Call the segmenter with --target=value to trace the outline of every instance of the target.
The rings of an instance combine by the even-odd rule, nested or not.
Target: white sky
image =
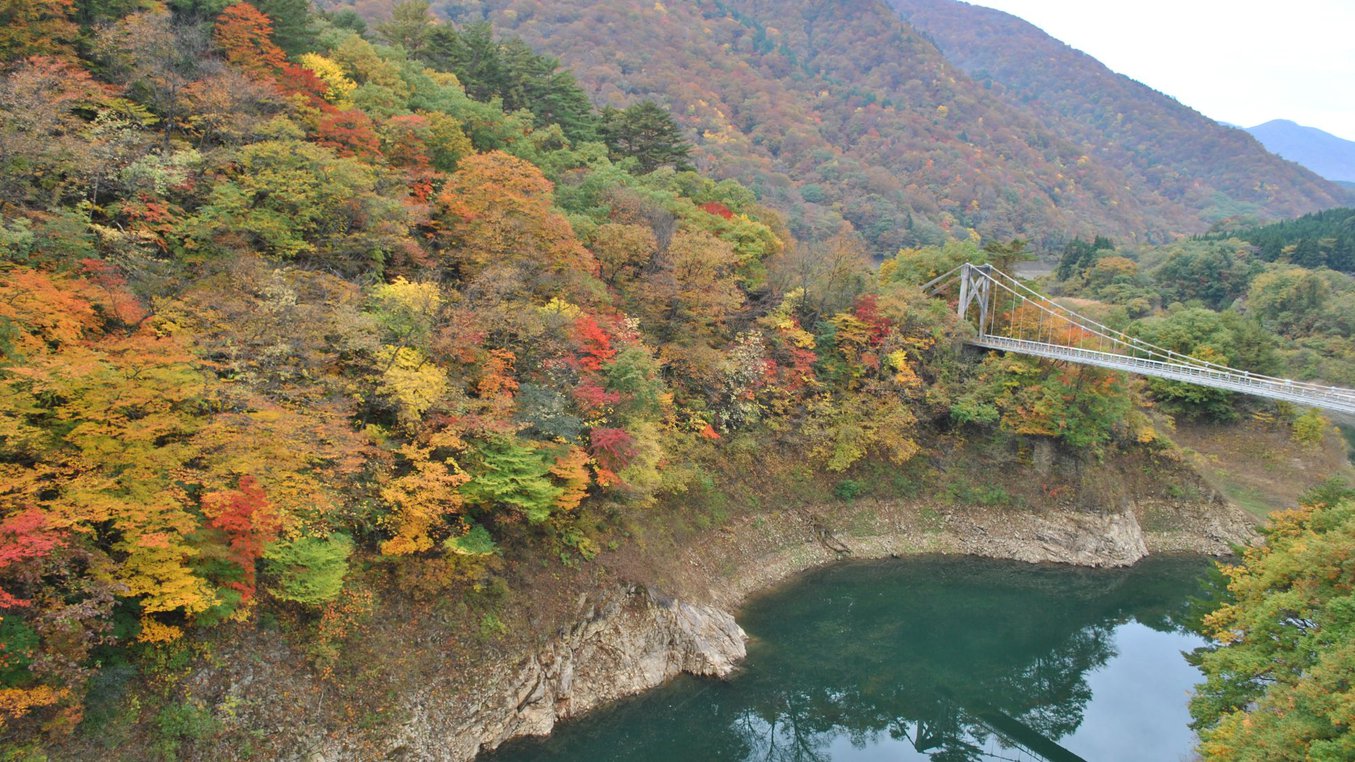
[[[1136,0],[1129,2],[1102,0],[967,0],[973,4],[999,9],[1027,20],[1058,39],[1097,58],[1108,67],[1160,91],[1214,119],[1248,127],[1281,117],[1355,141],[1355,0]]]

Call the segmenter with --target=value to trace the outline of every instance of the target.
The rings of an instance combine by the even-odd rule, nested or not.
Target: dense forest
[[[1355,636],[1350,549],[1355,542],[1355,490],[1332,482],[1309,492],[1299,508],[1275,514],[1265,531],[1265,542],[1247,549],[1241,564],[1224,567],[1229,602],[1205,617],[1204,630],[1217,644],[1192,655],[1208,679],[1191,699],[1191,713],[1201,738],[1199,753],[1208,760],[1340,760],[1355,757],[1355,736],[1350,732],[1352,687],[1355,660],[1351,645]]]
[[[976,233],[986,239],[1026,238],[1040,250],[1056,249],[1072,238],[1105,234],[1130,243],[1161,243],[1232,220],[1269,220],[1336,206],[1347,197],[1338,187],[1270,154],[1244,132],[1219,126],[1198,113],[1123,77],[1018,21],[950,43],[946,29],[988,29],[987,10],[947,1],[955,24],[944,26],[902,21],[908,3],[807,3],[796,0],[710,0],[694,3],[497,0],[437,0],[434,12],[463,24],[485,20],[564,60],[596,101],[617,106],[649,98],[668,105],[693,141],[695,163],[713,176],[735,178],[786,214],[798,238],[816,240],[837,233],[845,219],[880,259],[903,246],[930,245]],[[385,15],[394,0],[326,3],[351,8],[373,19]],[[999,57],[1033,82],[1007,81],[981,57]]]
[[[1297,219],[1239,230],[1231,234],[1255,245],[1260,256],[1267,261],[1283,261],[1312,269],[1327,268],[1349,274],[1355,274],[1355,209],[1338,208],[1303,216]]]
[[[919,415],[944,403],[926,384],[952,325],[944,305],[903,284],[875,284],[860,246],[846,237],[802,248],[746,187],[691,173],[675,122],[652,102],[595,112],[566,72],[517,42],[435,23],[416,5],[368,32],[354,15],[318,16],[294,2],[136,4],[53,1],[9,7],[0,49],[4,198],[0,293],[0,609],[0,713],[10,739],[121,738],[133,727],[151,728],[169,758],[183,737],[213,726],[212,711],[185,699],[182,666],[239,627],[279,627],[322,674],[332,674],[342,644],[387,595],[453,602],[503,588],[502,566],[526,557],[574,565],[595,557],[617,523],[665,495],[704,485],[733,448],[791,446],[824,472],[843,472],[868,455],[904,462],[916,455]],[[135,679],[142,686],[130,715],[116,710]],[[492,609],[474,625],[498,633]]]
[[[1084,299],[1110,323],[1170,349],[1249,370],[1355,388],[1355,278],[1344,265],[1343,252],[1352,211],[1340,208],[1288,222],[1184,241],[1161,247],[1119,247],[1108,238],[1070,242],[1046,287],[1052,292]],[[1172,411],[1225,419],[1236,417],[1238,400],[1230,394],[1153,381],[1151,387],[1186,404]]]
[[[305,0],[44,0],[0,3],[0,729],[15,758],[40,758],[47,748],[111,749],[131,738],[150,755],[173,759],[194,739],[210,738],[266,758],[283,742],[228,723],[237,707],[194,699],[190,665],[211,665],[218,645],[260,631],[292,648],[362,728],[380,721],[359,713],[370,666],[342,658],[348,645],[385,626],[379,613],[393,601],[492,643],[508,633],[496,607],[518,574],[581,568],[635,535],[635,516],[682,523],[715,485],[778,465],[845,498],[859,493],[869,465],[914,463],[936,433],[976,438],[1045,438],[1081,459],[1169,447],[1169,422],[1137,404],[1151,398],[1180,414],[1235,415],[1243,401],[1139,383],[1094,369],[962,353],[954,310],[917,286],[963,261],[1011,263],[1027,244],[950,229],[960,240],[893,251],[877,269],[859,238],[830,217],[803,241],[768,203],[789,198],[695,171],[740,161],[688,142],[690,112],[631,97],[598,109],[570,69],[488,24],[440,22],[415,1],[369,23],[354,11],[315,12]],[[1124,257],[1109,239],[1070,243],[1058,286],[1171,343],[1253,368],[1300,361],[1307,375],[1349,383],[1348,275],[1260,257],[1246,240],[1192,241]],[[1325,429],[1322,419],[1282,410],[1300,438]],[[849,183],[875,182],[864,163],[839,168]],[[977,102],[954,101],[956,119],[983,121]],[[1178,279],[1167,266],[1203,273]]]

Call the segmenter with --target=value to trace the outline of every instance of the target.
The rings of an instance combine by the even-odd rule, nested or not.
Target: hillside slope
[[[819,238],[846,218],[863,234],[876,254],[976,231],[987,239],[1023,235],[1048,248],[1078,235],[1108,234],[1122,240],[1160,241],[1204,231],[1217,221],[1234,217],[1272,219],[1336,205],[1344,194],[1329,183],[1270,155],[1241,131],[1225,130],[1185,107],[1115,74],[1008,16],[1025,48],[1051,47],[1074,62],[1044,68],[1051,76],[1067,68],[1074,79],[1044,88],[1064,95],[1023,95],[1014,84],[967,75],[979,59],[1005,51],[976,41],[957,52],[939,21],[916,30],[883,2],[821,4],[794,0],[716,0],[668,5],[636,0],[563,0],[546,5],[536,0],[441,1],[434,9],[461,24],[487,19],[503,34],[520,36],[535,47],[563,59],[599,103],[623,104],[651,96],[672,107],[697,144],[696,158],[702,169],[753,185],[765,201],[790,212],[797,235]],[[916,16],[934,4],[898,4]],[[1053,53],[1020,54],[1030,64]],[[1078,103],[1079,92],[1103,93]]]
[[[1282,157],[1303,165],[1322,177],[1335,181],[1355,182],[1355,142],[1343,139],[1319,129],[1301,125],[1289,120],[1274,120],[1245,129],[1269,150]]]
[[[669,105],[698,144],[696,156],[702,169],[750,183],[768,203],[790,211],[800,234],[816,238],[835,231],[845,217],[864,235],[877,255],[887,255],[902,246],[966,236],[969,227],[987,236],[1069,236],[1107,229],[1126,236],[1147,226],[1149,217],[1117,174],[1104,166],[1079,162],[1082,151],[1052,134],[1026,112],[989,97],[883,5],[740,0],[658,5],[640,0],[603,3],[569,0],[544,5],[534,0],[492,0],[482,3],[444,4],[442,10],[461,23],[488,18],[501,33],[520,36],[533,46],[560,56],[597,100],[618,104],[652,96]]]
[[[1053,132],[1086,148],[1091,157],[1124,170],[1140,193],[1147,192],[1155,205],[1175,206],[1203,225],[1236,216],[1288,217],[1339,204],[1344,197],[1338,188],[1312,173],[1272,155],[1242,130],[1225,127],[1167,96],[1125,76],[1114,73],[1093,58],[1062,43],[1013,15],[952,0],[889,0],[901,17],[935,42],[951,62],[1007,100],[1027,104]]]

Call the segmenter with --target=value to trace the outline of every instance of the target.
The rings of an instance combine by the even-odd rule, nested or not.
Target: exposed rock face
[[[680,673],[719,677],[727,676],[745,655],[745,634],[730,614],[715,608],[672,600],[639,586],[605,592],[592,606],[585,601],[585,614],[572,629],[550,642],[543,650],[515,664],[485,665],[486,675],[511,675],[508,679],[496,678],[473,698],[473,705],[458,703],[466,697],[440,695],[435,686],[413,698],[409,720],[394,741],[391,758],[467,760],[516,736],[548,734],[557,721],[587,711],[604,703],[651,688]]]
[[[1032,562],[1051,562],[1094,567],[1131,565],[1149,554],[1141,526],[1132,513],[1099,514],[1070,511],[1052,511],[1045,514],[1023,516],[1021,521],[998,521],[996,526],[984,526],[984,519],[993,519],[1000,515],[952,516],[948,528],[958,534],[961,552]]]

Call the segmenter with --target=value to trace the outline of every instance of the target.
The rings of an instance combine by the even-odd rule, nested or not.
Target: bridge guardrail
[[[1209,386],[1348,413],[1355,414],[1355,392],[1333,388],[1313,388],[1291,382],[1257,378],[1241,372],[1231,372],[1132,357],[1075,347],[983,334],[971,339],[968,343],[988,348],[1081,363],[1184,382],[1210,381]]]

